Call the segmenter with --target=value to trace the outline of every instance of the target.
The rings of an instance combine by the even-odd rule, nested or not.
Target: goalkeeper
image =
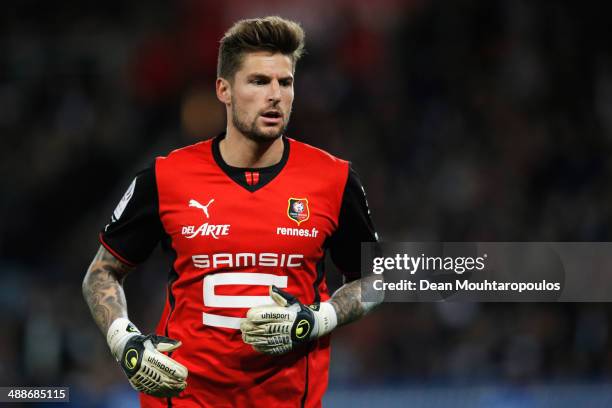
[[[227,130],[223,135],[173,151],[138,173],[115,209],[109,223],[99,232],[101,245],[83,281],[83,295],[114,356],[134,389],[139,390],[142,407],[210,407],[295,406],[319,408],[326,389],[330,356],[330,331],[365,316],[377,302],[365,303],[360,268],[360,243],[378,241],[360,179],[348,162],[285,135],[293,103],[295,67],[304,47],[304,32],[297,23],[276,17],[238,21],[221,39],[216,86],[217,96],[226,108]],[[165,307],[153,334],[143,334],[129,321],[123,286],[124,278],[139,264],[145,261],[161,241],[170,253],[170,270]],[[343,275],[346,283],[332,295],[327,288],[324,266],[326,252]]]

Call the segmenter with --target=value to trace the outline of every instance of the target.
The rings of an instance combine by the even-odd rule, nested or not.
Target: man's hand
[[[247,313],[246,319],[242,322],[240,327],[244,342],[251,345],[256,351],[266,354],[275,355],[287,353],[297,346],[327,334],[336,327],[337,323],[336,313],[332,305],[326,302],[308,307],[304,305],[293,296],[279,289],[275,286],[270,286],[270,295],[275,304],[253,307]]]
[[[128,378],[130,383],[135,390],[158,397],[175,397],[187,386],[186,380],[188,373],[187,368],[162,353],[173,351],[181,345],[180,341],[152,334],[145,336],[141,334],[129,320],[121,318],[114,321],[108,331],[107,340],[113,354],[121,366]]]

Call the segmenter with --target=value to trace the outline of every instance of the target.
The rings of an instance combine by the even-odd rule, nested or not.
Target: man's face
[[[293,64],[291,58],[283,54],[261,51],[248,53],[244,56],[241,68],[236,72],[233,81],[230,85],[231,95],[231,120],[233,125],[244,135],[252,140],[259,141],[270,141],[279,137],[284,133],[289,121],[294,96],[293,81]]]

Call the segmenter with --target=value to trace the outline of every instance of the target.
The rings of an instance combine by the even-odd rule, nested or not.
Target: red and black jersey
[[[139,173],[113,213],[111,221],[100,234],[101,243],[119,259],[132,266],[144,261],[160,240],[168,240],[173,257],[166,304],[156,332],[180,340],[184,344],[171,356],[189,369],[188,386],[180,396],[170,400],[141,395],[142,406],[207,407],[293,406],[318,407],[327,386],[329,358],[329,335],[282,356],[269,356],[257,353],[242,341],[239,325],[250,307],[271,303],[267,288],[273,284],[296,296],[303,304],[312,304],[329,299],[323,266],[324,251],[329,250],[332,259],[348,280],[360,278],[360,243],[376,240],[363,188],[356,174],[347,162],[306,144],[283,137],[284,151],[279,163],[271,167],[255,169],[233,168],[224,162],[219,151],[220,137],[173,151],[166,157],[157,158],[153,166]]]

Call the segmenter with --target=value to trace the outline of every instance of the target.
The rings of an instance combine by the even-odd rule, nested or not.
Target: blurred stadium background
[[[224,128],[224,112],[213,94],[217,41],[235,19],[273,14],[300,20],[307,32],[307,55],[298,65],[295,104],[289,135],[353,161],[366,186],[375,222],[384,241],[612,241],[612,160],[612,65],[610,9],[605,2],[376,0],[226,1],[98,1],[3,1],[0,16],[0,254],[1,285],[0,385],[70,385],[73,407],[130,407],[136,399],[112,358],[81,297],[79,284],[98,246],[97,235],[135,173],[157,155],[214,135]],[[504,407],[612,406],[611,306],[604,304],[388,304],[358,324],[342,328],[335,334],[327,406]],[[152,330],[161,311],[168,266],[160,251],[126,281],[130,315],[143,331]]]

